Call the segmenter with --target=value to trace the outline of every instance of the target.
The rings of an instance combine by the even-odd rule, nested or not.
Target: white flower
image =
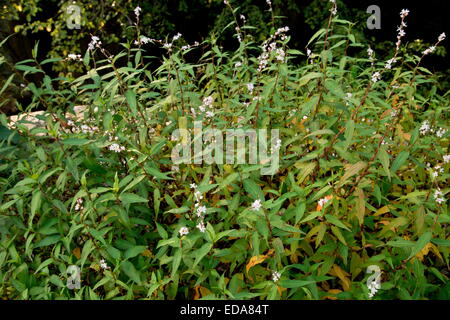
[[[91,41],[88,46],[88,50],[92,51],[95,47],[100,47],[101,43],[102,44],[98,37],[96,36],[92,36],[91,39]]]
[[[234,66],[236,67],[234,68],[238,68],[242,66],[242,62],[236,62]]]
[[[106,263],[104,259],[101,259],[100,262],[100,267],[105,270],[107,269],[111,269],[110,268]]]
[[[195,183],[191,183],[190,186],[190,188],[195,189],[197,188],[197,185]]]
[[[447,34],[443,33],[439,35],[438,40],[439,42],[443,41],[446,37],[446,35]]]
[[[197,202],[198,201],[203,199],[203,196],[201,192],[200,191],[196,191],[194,192],[194,196]]]
[[[438,189],[437,189],[434,194],[435,201],[440,204],[441,203],[445,202],[445,199],[441,196],[443,196],[443,193]]]
[[[165,43],[163,46],[163,48],[168,49],[166,50],[171,50],[172,46],[172,43]]]
[[[78,198],[76,201],[75,208],[74,206],[75,211],[79,211],[83,210],[83,205],[82,207],[83,201],[83,199],[82,198]]]
[[[275,272],[272,272],[272,279],[275,283],[276,282],[280,279],[281,275],[281,273],[277,271],[273,271]]]
[[[197,209],[196,214],[199,218],[200,216],[201,218],[202,214],[206,213],[206,206],[199,206]]]
[[[247,86],[248,91],[251,93],[254,89],[254,84],[252,83],[248,83]]]
[[[450,154],[446,155],[443,156],[444,163],[446,163],[450,162]]]
[[[78,54],[68,54],[68,59],[71,60],[82,60],[81,57],[81,55],[80,54],[76,55]]]
[[[206,113],[206,117],[209,118],[215,117],[214,116],[214,112],[210,111],[207,111]]]
[[[444,136],[447,131],[447,130],[443,128],[438,128],[440,129],[436,132],[436,136],[440,138]]]
[[[391,69],[392,65],[392,64],[396,62],[396,59],[394,58],[392,58],[388,60],[385,65],[385,69]]]
[[[182,35],[182,34],[178,32],[173,38],[173,41],[175,41],[179,39]]]
[[[419,127],[420,134],[425,135],[429,130],[430,132],[431,126],[430,128],[429,121],[427,120],[425,120],[422,124],[420,128]]]
[[[134,10],[134,12],[137,18],[139,18],[140,13],[141,11],[141,9],[138,5]]]
[[[109,150],[113,151],[117,153],[125,150],[125,147],[118,145],[120,144],[114,143],[109,146]]]
[[[277,139],[271,149],[271,153],[272,153],[277,150],[281,147],[282,141],[279,139]]]
[[[252,204],[251,210],[257,211],[262,207],[261,202],[261,200],[257,199],[259,200],[255,200]]]
[[[200,221],[197,225],[196,227],[200,230],[200,232],[204,233],[206,229],[205,225],[203,221]]]
[[[430,47],[423,51],[422,53],[423,55],[427,55],[434,52],[436,48],[435,46],[430,46]]]
[[[179,231],[180,236],[183,236],[189,234],[189,229],[186,227],[181,227]]]
[[[312,52],[308,47],[307,52],[307,56],[310,57],[312,53]]]
[[[374,72],[372,76],[372,82],[375,83],[379,80],[381,79],[381,74],[378,72]]]
[[[370,289],[369,298],[372,298],[377,292],[379,288],[380,290],[380,283],[379,283],[376,281],[372,281],[368,286],[369,291]]]
[[[407,9],[402,9],[400,13],[400,17],[403,18],[404,18],[408,15],[410,11]]]

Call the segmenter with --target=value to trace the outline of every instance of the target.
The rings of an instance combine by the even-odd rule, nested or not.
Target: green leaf
[[[145,246],[135,246],[130,248],[125,251],[124,256],[125,259],[129,259],[134,257],[140,254],[148,248]]]
[[[205,243],[201,248],[195,251],[194,252],[193,256],[195,259],[195,261],[192,268],[195,268],[197,265],[202,259],[211,249],[213,245],[211,244],[213,243]]]
[[[61,238],[61,236],[59,235],[52,235],[46,237],[40,241],[34,246],[35,248],[49,246],[54,244],[58,242]]]
[[[222,189],[226,187],[239,177],[239,173],[235,172],[234,172],[229,175],[221,182],[217,188],[213,193],[216,193]]]
[[[338,227],[345,229],[349,231],[351,231],[348,227],[343,224],[337,217],[329,214],[325,214],[325,217],[327,221],[337,226]]]
[[[245,179],[243,183],[245,191],[254,199],[260,199],[260,200],[264,199],[264,194],[261,189],[261,187],[252,180],[250,179]]]
[[[378,154],[378,157],[380,161],[382,164],[384,170],[390,181],[391,179],[391,174],[389,168],[389,156],[384,147],[380,147]]]
[[[119,197],[119,198],[125,205],[133,203],[137,203],[148,202],[148,199],[142,197],[138,195],[130,193],[122,193]]]
[[[283,280],[279,281],[279,283],[280,286],[286,288],[297,288],[302,287],[315,283],[315,281],[305,280]]]
[[[409,152],[407,151],[402,151],[396,158],[393,162],[391,167],[391,171],[394,173],[403,165],[408,158],[409,156]]]
[[[121,270],[132,280],[136,283],[139,284],[141,283],[140,276],[138,272],[134,266],[130,261],[123,261],[121,265]]]
[[[409,259],[416,255],[418,253],[429,243],[432,238],[432,232],[430,231],[426,232],[418,239],[418,240],[412,249],[412,251],[409,257],[407,258]]]
[[[125,94],[126,99],[128,103],[133,114],[135,114],[137,111],[137,105],[136,96],[135,92],[131,90],[127,90]]]
[[[40,191],[39,190],[34,192],[32,197],[31,204],[31,214],[33,217],[40,208],[42,199],[42,195]]]

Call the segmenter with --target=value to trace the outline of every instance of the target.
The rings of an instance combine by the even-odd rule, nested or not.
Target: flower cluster
[[[136,17],[139,21],[139,17],[141,10],[141,9],[138,5],[134,10],[134,12],[136,16]]]
[[[261,202],[262,201],[258,199],[256,200],[252,203],[251,210],[256,211],[260,210],[261,206],[262,208]]]
[[[188,44],[187,45],[183,45],[181,48],[182,51],[185,51],[193,47],[199,46],[199,42],[197,41],[195,41],[192,45]]]
[[[181,227],[179,231],[179,235],[182,236],[189,234],[189,229],[186,227]]]
[[[271,153],[275,152],[276,150],[280,149],[281,145],[282,145],[282,141],[279,139],[278,138],[275,142],[275,143],[271,148]]]
[[[380,72],[376,71],[378,72],[374,72],[372,75],[372,82],[375,83],[381,79],[381,75]]]
[[[369,298],[372,298],[377,292],[381,287],[380,283],[374,280],[368,285],[368,289],[370,290],[369,294]]]
[[[428,133],[431,129],[431,127],[428,120],[425,120],[422,124],[420,128],[419,129],[421,135],[424,135]]]
[[[443,193],[441,192],[439,188],[436,191],[435,189],[434,197],[436,202],[440,204],[444,202],[445,202],[445,198],[443,197]]]
[[[125,150],[125,147],[123,146],[118,145],[120,144],[114,143],[112,144],[108,147],[109,149],[110,150],[115,152],[118,153]]]
[[[273,271],[275,272],[272,272],[272,280],[275,282],[279,281],[279,280],[281,277],[281,273],[277,271]]]
[[[92,36],[91,39],[91,41],[88,46],[88,50],[92,51],[93,50],[95,49],[93,48],[100,48],[100,47],[102,43],[98,37],[96,36]]]
[[[79,54],[74,54],[70,53],[72,54],[68,54],[67,59],[70,60],[76,60],[81,61],[82,59],[81,55]]]
[[[141,35],[139,39],[134,41],[134,44],[138,45],[139,44],[147,44],[147,43],[155,41],[155,40],[142,35]]]
[[[206,206],[202,205],[200,205],[200,201],[204,198],[203,197],[202,193],[198,190],[197,191],[197,186],[194,182],[190,186],[193,190],[194,188],[195,208],[195,214],[197,215],[198,219],[198,223],[196,226],[202,233],[206,231],[206,227],[204,221],[204,215],[206,212]]]
[[[331,7],[330,11],[333,16],[336,16],[337,12],[337,5],[336,0],[329,0],[332,4],[332,9]]]
[[[214,116],[214,112],[212,111],[213,107],[214,98],[212,96],[208,96],[203,99],[203,103],[200,107],[199,105],[199,110],[206,115],[207,118],[211,118]],[[195,117],[195,109],[194,111],[192,107],[191,111]],[[208,107],[211,110],[207,110]]]
[[[388,60],[385,65],[385,69],[390,69],[392,68],[392,64],[396,62],[396,58],[392,58]]]
[[[401,20],[402,18],[401,24],[397,29],[398,32],[396,46],[396,50],[398,51],[401,44],[401,38],[405,36],[406,34],[404,30],[407,26],[405,22],[404,21],[406,17],[409,13],[409,10],[407,9],[402,9],[400,13]]]
[[[279,37],[283,42],[286,38],[286,33],[289,31],[289,27],[286,26],[278,29],[273,35],[262,44],[262,52],[258,59],[259,64],[258,71],[261,72],[266,68],[269,62],[271,52],[275,52],[276,58],[277,61],[284,62],[286,54],[283,48],[279,48],[278,49],[276,39]]]
[[[443,156],[444,163],[449,163],[450,161],[450,154],[446,155]]]
[[[101,259],[100,262],[100,267],[104,270],[110,269],[110,267],[109,267],[104,259]]]
[[[444,33],[443,33],[439,35],[438,40],[436,44],[431,46],[422,52],[422,53],[424,56],[432,53],[435,51],[437,45],[441,42],[446,38],[446,34]]]
[[[84,209],[83,204],[83,200],[82,198],[78,198],[76,201],[75,208],[74,206],[75,211],[80,211]]]

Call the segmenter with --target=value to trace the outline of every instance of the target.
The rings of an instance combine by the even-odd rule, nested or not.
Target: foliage
[[[382,269],[381,288],[372,299],[449,299],[449,214],[445,196],[448,191],[448,93],[441,97],[437,91],[438,79],[418,63],[424,58],[402,49],[393,53],[398,61],[388,70],[384,61],[366,58],[366,45],[355,40],[348,21],[333,15],[309,42],[310,55],[289,47],[288,29],[273,29],[263,45],[255,42],[251,26],[244,27],[237,18],[238,12],[228,5],[233,20],[226,28],[237,31],[242,40],[232,37],[239,47],[234,51],[222,51],[214,37],[186,49],[182,40],[151,40],[166,50],[162,58],[152,56],[137,24],[134,39],[122,44],[123,52],[111,54],[101,44],[86,52],[81,61],[60,58],[37,60],[37,45],[33,51],[33,59],[22,61],[15,66],[33,99],[26,110],[45,109],[53,113],[41,117],[46,126],[29,130],[21,120],[13,126],[2,114],[0,137],[0,296],[6,299],[328,299],[368,299],[367,266],[376,265]],[[260,175],[261,165],[231,164],[173,164],[170,157],[177,142],[170,137],[176,128],[192,128],[194,120],[202,120],[204,128],[229,129],[235,127],[280,129],[281,137],[279,172],[271,176]],[[74,80],[64,77],[51,78],[44,70],[45,64],[83,64],[89,71]],[[66,287],[67,269],[72,264],[81,268],[81,289],[72,291]],[[66,116],[78,105],[87,106],[82,119]],[[27,76],[37,73],[44,75],[42,87],[26,81]],[[198,107],[210,96],[212,117]],[[201,58],[193,64],[186,61],[186,56],[200,50]],[[198,205],[207,207],[202,220],[197,215]],[[158,64],[156,71],[149,71],[149,64]],[[376,72],[380,72],[380,81],[372,81]],[[204,232],[195,227],[205,221]],[[357,57],[347,55],[350,49],[357,52]],[[185,226],[190,233],[179,234]],[[254,206],[258,199],[263,207]],[[302,59],[300,66],[292,61]]]

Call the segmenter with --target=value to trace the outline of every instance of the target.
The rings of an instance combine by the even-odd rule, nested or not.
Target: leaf
[[[254,199],[260,199],[260,200],[264,199],[264,194],[261,189],[261,187],[252,180],[250,179],[245,179],[243,183],[245,191]]]
[[[280,286],[286,288],[296,288],[303,287],[314,283],[317,281],[305,280],[281,280],[279,283]]]
[[[181,260],[182,256],[182,252],[181,248],[177,248],[174,255],[172,263],[171,277],[173,277],[176,273],[179,267]]]
[[[337,185],[337,187],[339,187],[345,184],[349,178],[356,174],[367,166],[367,163],[363,161],[360,161],[356,163],[351,165],[346,165],[345,168],[345,172],[341,179],[340,180]]]
[[[167,180],[174,180],[174,179],[161,172],[157,169],[153,167],[145,166],[146,172],[151,175],[158,179]]]
[[[34,192],[32,197],[31,204],[31,214],[33,217],[40,208],[42,199],[42,195],[40,191],[39,190],[35,192]]]
[[[121,265],[121,270],[132,280],[136,283],[139,284],[141,283],[140,276],[138,272],[134,266],[130,261],[123,261]]]
[[[122,193],[119,197],[120,200],[125,204],[137,203],[148,202],[148,199],[142,197],[138,195],[130,193]]]
[[[432,238],[432,232],[430,231],[426,232],[418,239],[418,240],[412,249],[412,251],[409,257],[408,256],[408,260],[417,254],[429,243]]]
[[[202,259],[211,249],[213,245],[211,244],[213,243],[205,243],[202,247],[194,252],[193,256],[195,257],[195,261],[192,268],[195,268],[197,265]]]
[[[213,194],[218,192],[219,191],[230,184],[239,177],[239,173],[235,172],[233,172],[224,179],[219,185],[216,190],[216,191],[213,192]]]
[[[349,231],[351,231],[348,227],[343,224],[337,217],[329,214],[325,214],[325,216],[326,220],[335,225],[338,227],[345,229]]]
[[[389,179],[390,181],[391,179],[391,174],[389,168],[389,156],[385,149],[386,148],[381,147],[379,150],[378,154],[378,158],[382,164],[384,170]]]
[[[330,274],[338,277],[342,282],[344,291],[346,291],[350,290],[351,284],[351,280],[347,277],[351,275],[349,274],[343,270],[336,264],[334,264],[330,272],[329,271]]]
[[[59,235],[52,235],[46,237],[40,241],[34,246],[35,248],[49,246],[58,242],[61,238],[61,236]]]
[[[134,115],[137,111],[137,107],[136,96],[135,92],[131,90],[127,90],[125,94],[126,99],[128,104],[129,105],[132,112]]]
[[[246,266],[246,271],[248,274],[249,269],[256,265],[261,263],[265,261],[268,258],[273,255],[274,251],[274,249],[270,249],[265,255],[259,255],[251,257],[249,261]]]
[[[62,140],[62,143],[66,145],[70,145],[77,146],[84,145],[90,142],[91,142],[91,140],[82,138],[67,138],[69,139]]]
[[[130,248],[125,251],[124,256],[125,259],[129,259],[134,257],[140,254],[145,250],[148,248],[145,246],[135,246]]]
[[[409,156],[409,152],[407,151],[402,151],[396,158],[393,162],[391,167],[391,171],[394,173],[401,167],[408,158]]]
[[[322,77],[323,75],[323,73],[315,72],[311,72],[307,74],[306,75],[299,79],[299,87],[306,85],[310,80]]]
[[[356,215],[358,219],[360,225],[362,225],[364,221],[365,211],[365,202],[364,200],[365,196],[363,190],[360,188],[356,188],[355,193],[356,197],[357,195],[356,206]]]

